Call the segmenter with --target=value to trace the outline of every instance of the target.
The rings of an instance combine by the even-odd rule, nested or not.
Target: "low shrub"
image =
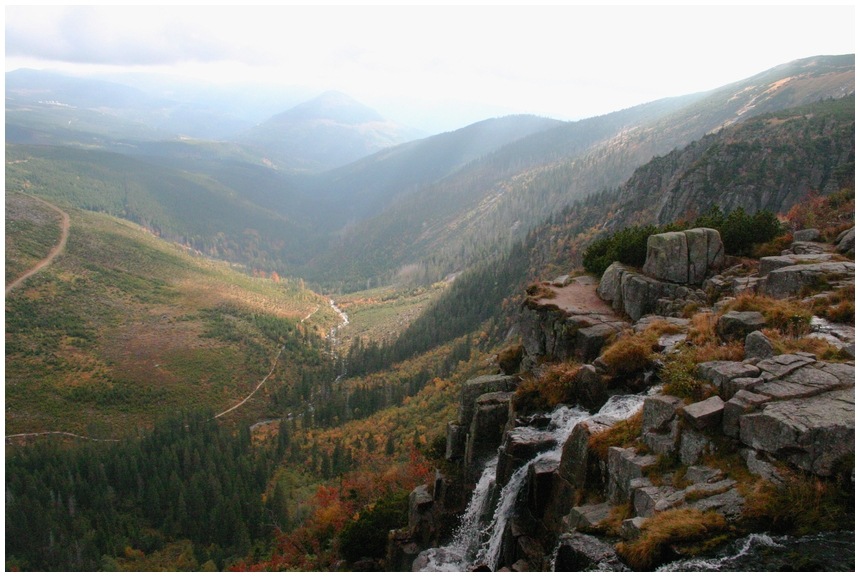
[[[565,362],[550,365],[539,375],[532,375],[525,379],[518,387],[513,398],[513,406],[517,411],[532,412],[549,410],[561,403],[570,403],[574,402],[572,383],[581,365],[574,362]]]
[[[746,498],[743,514],[745,520],[755,528],[761,528],[773,531],[798,535],[843,529],[854,525],[854,490],[852,481],[854,465],[853,454],[839,462],[834,478],[826,479],[786,469],[781,471],[785,481],[780,487],[760,479]]]
[[[389,531],[400,528],[406,525],[408,521],[408,491],[399,491],[383,497],[359,513],[358,517],[348,522],[344,529],[340,534],[339,543],[340,552],[347,561],[354,562],[364,557],[369,557],[377,559],[385,557]]]

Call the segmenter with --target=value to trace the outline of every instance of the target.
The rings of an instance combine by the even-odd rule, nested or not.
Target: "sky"
[[[222,5],[140,6],[5,6],[6,71],[24,67],[79,73],[157,72],[221,82],[264,81],[304,87],[311,91],[339,90],[395,120],[433,131],[452,129],[480,119],[512,113],[527,113],[567,120],[590,117],[662,98],[709,90],[742,79],[791,60],[817,55],[854,53],[855,7],[849,3],[828,5],[603,5],[561,4],[542,6],[507,5],[429,6],[394,4],[380,6],[288,5],[240,6]]]

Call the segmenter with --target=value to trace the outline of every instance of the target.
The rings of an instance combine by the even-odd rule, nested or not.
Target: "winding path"
[[[95,438],[64,431],[45,431],[47,432],[23,433],[8,435],[4,436],[7,442],[14,438],[20,438],[33,436],[56,435],[67,436],[80,439],[99,442],[119,442],[119,439],[115,439],[109,438],[105,439]]]
[[[250,394],[240,402],[215,416],[211,420],[216,419],[236,409],[253,397],[253,396],[263,385],[274,372],[281,354],[283,353],[284,347],[282,346],[274,360],[270,371]]]
[[[5,293],[7,295],[15,288],[47,266],[51,264],[56,257],[65,249],[69,234],[70,224],[70,218],[68,214],[55,205],[49,202],[35,196],[27,194],[25,195],[42,203],[60,214],[62,219],[61,226],[61,235],[59,241],[51,250],[45,258],[41,260],[33,267],[8,285],[6,286]]]

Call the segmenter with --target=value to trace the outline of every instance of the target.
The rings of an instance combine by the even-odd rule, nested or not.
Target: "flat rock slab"
[[[682,413],[687,421],[697,429],[701,430],[706,428],[719,426],[722,419],[722,415],[725,403],[719,396],[713,396],[703,401],[691,404],[683,408]]]
[[[854,451],[854,390],[853,388],[827,392],[809,399],[799,399],[767,403],[761,412],[742,415],[740,419],[740,439],[745,445],[783,458],[803,469],[822,476],[830,475],[838,460]]]
[[[760,369],[764,380],[772,380],[780,378],[800,368],[815,362],[814,358],[792,354],[784,354],[771,357],[759,362],[756,366]]]
[[[784,298],[800,294],[803,289],[817,287],[823,283],[830,284],[836,279],[843,278],[853,278],[855,273],[855,267],[853,262],[822,262],[824,263],[804,264],[785,267],[774,270],[768,274],[763,286],[764,294],[774,298]]]
[[[778,256],[764,257],[760,259],[760,264],[759,275],[764,276],[777,269],[800,264],[805,264],[825,262],[829,261],[833,259],[833,254],[829,253],[824,253],[820,254],[790,254]]]
[[[569,316],[579,315],[592,317],[597,316],[613,320],[621,320],[615,311],[597,295],[597,281],[590,277],[577,277],[564,287],[552,287],[556,296],[549,298],[542,298],[537,301],[537,305],[553,305]]]

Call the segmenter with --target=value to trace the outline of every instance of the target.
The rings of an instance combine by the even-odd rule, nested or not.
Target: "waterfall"
[[[487,566],[495,572],[500,552],[505,528],[515,509],[517,498],[527,479],[529,466],[540,461],[557,461],[561,458],[562,445],[570,434],[577,423],[589,417],[589,413],[578,407],[569,407],[563,406],[558,408],[551,414],[550,431],[557,444],[551,449],[538,455],[515,471],[508,482],[502,490],[499,501],[490,524],[483,532],[485,539],[476,557],[476,562]]]
[[[444,571],[463,571],[467,567],[469,558],[473,558],[481,544],[482,529],[481,522],[490,504],[492,493],[495,486],[495,474],[498,460],[495,456],[486,465],[471,497],[468,507],[460,519],[460,525],[449,545],[427,551],[428,565],[422,570],[435,572]]]
[[[495,477],[498,458],[494,458],[486,464],[451,543],[442,547],[430,549],[422,553],[427,562],[421,571],[466,571],[475,565],[487,565],[491,570],[496,570],[505,528],[514,512],[518,496],[526,482],[529,466],[540,461],[560,461],[563,444],[577,424],[590,416],[588,412],[578,407],[559,406],[549,415],[550,421],[547,430],[555,441],[553,448],[538,455],[514,472],[506,485],[502,488],[491,519],[485,526],[484,521],[488,515],[495,486]],[[618,395],[610,398],[597,414],[613,417],[619,420],[627,418],[643,407],[644,395]]]

